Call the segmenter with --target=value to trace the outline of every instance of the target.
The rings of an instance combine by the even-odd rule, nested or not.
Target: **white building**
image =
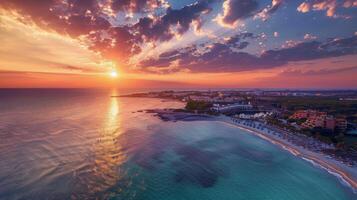
[[[236,110],[249,110],[253,108],[253,106],[249,104],[242,104],[237,103],[233,104],[223,105],[217,104],[213,104],[213,107],[211,109],[216,112],[224,112]]]
[[[191,95],[190,94],[189,99],[195,101],[200,101],[211,102],[212,100],[212,98],[208,96],[199,96]]]
[[[265,113],[263,112],[259,112],[261,113],[250,114],[246,114],[242,113],[238,115],[235,116],[241,119],[255,119],[264,118],[270,115],[272,115],[272,113],[270,112]]]

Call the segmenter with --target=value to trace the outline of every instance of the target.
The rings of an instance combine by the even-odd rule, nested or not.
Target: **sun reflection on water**
[[[111,188],[117,184],[125,175],[121,168],[122,164],[126,162],[127,156],[118,140],[121,134],[121,129],[120,100],[117,98],[112,98],[111,99],[109,95],[108,109],[107,116],[104,121],[103,126],[96,143],[94,149],[94,165],[91,171],[92,176],[87,178],[86,183],[87,186],[92,195],[96,195]],[[112,91],[112,97],[117,95],[115,91]]]

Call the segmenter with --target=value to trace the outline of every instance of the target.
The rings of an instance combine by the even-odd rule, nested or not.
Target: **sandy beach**
[[[328,156],[321,153],[311,151],[302,147],[296,145],[292,143],[274,135],[266,131],[268,129],[263,129],[263,130],[244,125],[239,123],[233,122],[231,118],[222,116],[219,117],[217,117],[217,121],[220,121],[237,127],[262,138],[274,144],[279,146],[288,151],[294,155],[310,162],[316,167],[320,167],[326,170],[330,173],[337,177],[345,184],[351,187],[354,192],[357,193],[357,167],[349,166]]]
[[[284,137],[282,133],[277,130],[273,130],[262,123],[258,122],[251,122],[256,126],[250,126],[246,124],[234,121],[230,117],[224,116],[212,116],[204,114],[197,114],[182,112],[176,112],[170,109],[165,110],[157,109],[152,110],[146,110],[147,113],[153,113],[163,121],[218,121],[244,130],[270,142],[280,147],[294,155],[311,163],[316,167],[319,167],[327,171],[338,178],[343,184],[347,185],[357,194],[357,166],[349,166],[345,163],[336,159],[317,150],[313,150],[303,147],[301,140],[299,145],[294,144],[292,140]],[[333,146],[322,143],[320,143],[316,146],[322,146],[324,148],[333,148]],[[305,139],[309,140],[312,138],[299,138],[305,141]]]

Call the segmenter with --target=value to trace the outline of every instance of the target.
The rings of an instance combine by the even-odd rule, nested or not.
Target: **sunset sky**
[[[4,0],[0,0],[0,87],[76,87],[169,88],[193,87],[202,88],[259,88],[357,88],[357,0],[183,0]],[[110,76],[115,72],[119,73],[117,77]]]

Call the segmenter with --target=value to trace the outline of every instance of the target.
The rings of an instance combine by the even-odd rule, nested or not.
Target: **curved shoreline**
[[[240,124],[232,122],[230,118],[221,116],[219,117],[216,116],[214,117],[204,115],[188,113],[176,113],[170,110],[151,110],[150,113],[156,113],[158,117],[165,121],[201,121],[216,121],[228,124],[236,127],[246,131],[282,148],[295,156],[305,160],[312,163],[316,165],[325,170],[336,177],[342,182],[350,187],[354,193],[357,193],[357,168],[353,169],[345,164],[331,158],[326,158],[326,155],[307,149],[302,148],[280,138],[277,138],[262,131]],[[353,173],[349,172],[353,171]]]
[[[340,179],[348,185],[352,189],[354,193],[357,193],[357,177],[350,174],[346,168],[350,168],[342,163],[337,163],[330,160],[325,159],[323,154],[318,153],[310,151],[311,150],[302,149],[294,145],[282,140],[274,138],[274,137],[266,134],[258,130],[240,125],[223,119],[218,119],[217,121],[229,124],[239,128],[259,137],[272,143],[288,151],[295,156],[311,162],[318,165],[322,168]]]

